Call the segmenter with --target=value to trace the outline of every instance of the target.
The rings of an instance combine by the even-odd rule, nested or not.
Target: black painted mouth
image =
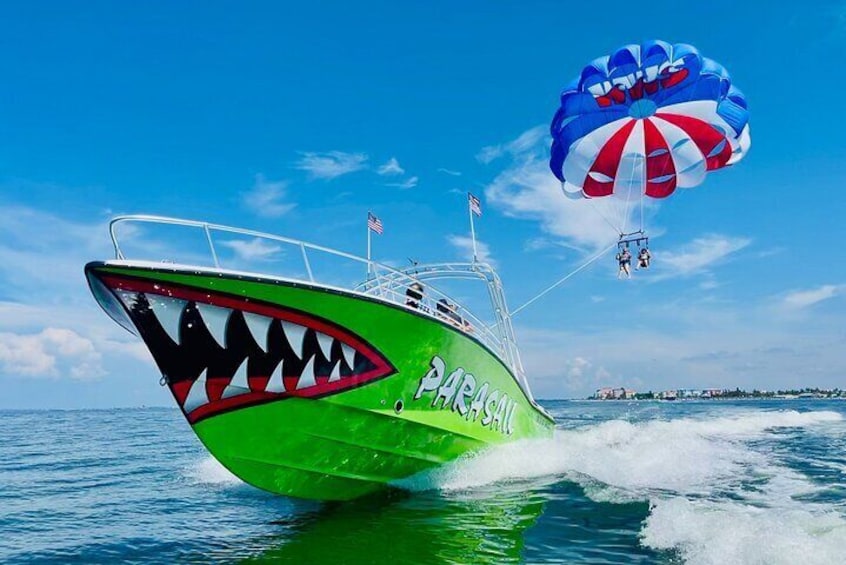
[[[97,274],[95,279],[107,288],[120,302],[151,352],[177,402],[191,423],[229,410],[292,397],[314,398],[339,393],[395,373],[394,367],[366,341],[334,323],[301,311],[237,296],[168,283],[157,283],[144,279],[108,274]],[[100,303],[108,310],[96,291]]]

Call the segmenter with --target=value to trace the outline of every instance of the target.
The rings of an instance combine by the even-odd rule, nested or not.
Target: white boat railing
[[[113,218],[109,227],[116,259],[127,260],[118,238],[118,226],[128,224],[155,224],[202,229],[214,269],[225,269],[215,243],[215,234],[233,234],[286,245],[299,250],[306,277],[300,274],[280,273],[286,279],[335,286],[315,277],[312,254],[323,254],[356,262],[364,265],[367,279],[352,287],[351,291],[415,310],[454,326],[482,343],[499,357],[511,369],[519,384],[531,398],[531,394],[518,353],[510,318],[499,278],[489,265],[478,263],[448,263],[436,265],[416,266],[403,271],[353,254],[287,237],[258,231],[205,222],[152,215],[124,215]],[[432,279],[481,279],[487,283],[494,317],[494,323],[486,323],[444,292],[431,284]],[[409,294],[409,288],[416,283],[425,287],[420,298]],[[149,261],[150,257],[132,257]]]
[[[432,280],[449,279],[481,280],[486,283],[491,303],[494,322],[486,324],[474,316],[467,310],[459,306],[456,310],[458,322],[464,317],[470,317],[475,328],[483,327],[484,341],[495,344],[499,354],[520,378],[522,386],[528,391],[528,385],[526,381],[501,281],[493,268],[485,263],[443,263],[427,265],[415,265],[402,270],[393,270],[378,278],[374,283],[380,292],[391,293],[402,292],[411,280],[430,285]],[[374,284],[367,281],[360,284],[358,288]]]

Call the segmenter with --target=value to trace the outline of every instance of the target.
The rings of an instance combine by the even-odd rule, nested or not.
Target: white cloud
[[[650,199],[644,199],[638,202],[628,202],[625,198],[614,195],[604,198],[572,200],[563,194],[560,183],[548,169],[546,127],[539,126],[528,130],[510,142],[486,148],[481,155],[476,157],[481,160],[506,155],[510,157],[505,167],[485,189],[488,202],[508,216],[537,221],[542,231],[550,237],[548,243],[577,249],[582,253],[595,252],[614,242],[620,233],[637,229],[635,218],[639,220],[642,206],[644,214],[651,214],[658,204]]]
[[[67,294],[69,288],[85,290],[85,280],[81,273],[86,262],[96,259],[106,259],[114,256],[106,220],[99,218],[90,223],[72,221],[49,212],[22,206],[0,202],[0,278],[3,284],[4,298],[14,302],[28,302],[42,298],[52,301]]]
[[[846,291],[846,285],[829,285],[820,286],[812,289],[795,291],[789,293],[783,298],[783,303],[786,307],[794,309],[802,309],[832,298],[842,294]]]
[[[0,371],[11,376],[38,377],[68,377],[79,380],[97,379],[105,374],[101,364],[101,356],[90,340],[69,329],[48,327],[36,334],[0,333]]]
[[[673,388],[763,388],[772,389],[808,386],[842,386],[843,369],[846,365],[846,342],[837,333],[837,319],[823,324],[817,319],[811,327],[776,320],[764,309],[700,303],[687,306],[674,303],[659,308],[652,302],[642,308],[630,308],[628,320],[618,328],[600,327],[569,331],[520,327],[516,331],[522,358],[534,392],[539,398],[585,397],[601,386],[624,386],[642,390],[663,390]],[[574,360],[578,359],[589,361],[591,366]]]
[[[584,358],[578,356],[576,357],[565,361],[565,377],[571,381],[581,381],[585,374],[592,366],[591,362]]]
[[[438,172],[452,176],[460,176],[463,174],[459,171],[457,171],[441,167],[437,169],[437,173]]]
[[[158,369],[154,359],[151,353],[142,340],[130,335],[131,341],[120,341],[112,339],[102,339],[95,343],[95,347],[104,353],[118,356],[121,362],[125,362],[128,356],[142,362],[155,373],[158,373]]]
[[[664,251],[655,257],[656,263],[662,271],[660,278],[666,278],[678,276],[688,276],[704,272],[714,265],[748,246],[751,242],[749,238],[734,237],[712,234],[694,240],[677,251]]]
[[[612,375],[603,365],[598,365],[583,356],[576,356],[562,361],[561,368],[563,372],[560,376],[563,382],[559,383],[563,386],[561,390],[582,390],[588,393],[602,386],[614,386]],[[628,386],[633,386],[630,382]]]
[[[417,186],[419,180],[417,176],[414,176],[409,178],[404,181],[395,183],[386,183],[387,187],[388,186],[396,187],[402,189],[409,189],[413,188]]]
[[[488,164],[494,160],[500,157],[504,152],[502,146],[486,146],[481,149],[476,155],[477,160],[484,164]]]
[[[34,327],[33,323],[40,324],[43,313],[43,309],[33,305],[29,305],[16,302],[0,302],[0,330],[7,329],[30,329]]]
[[[270,260],[281,251],[281,246],[269,242],[268,240],[260,238],[254,238],[250,240],[229,240],[223,241],[219,244],[233,250],[238,258],[246,261],[261,260],[265,261]]]
[[[545,138],[548,133],[548,127],[544,125],[538,125],[524,132],[515,139],[508,143],[483,147],[476,156],[477,160],[484,164],[488,164],[494,160],[505,155],[517,156],[535,148],[540,141]]]
[[[447,239],[451,245],[452,245],[461,253],[462,257],[469,261],[473,259],[473,245],[471,237],[456,235],[450,235]],[[476,241],[477,253],[477,261],[495,266],[496,262],[493,258],[488,244],[478,240]]]
[[[383,176],[387,176],[400,175],[405,173],[405,171],[400,165],[396,158],[392,157],[392,158],[382,165],[377,169],[377,174]]]
[[[284,202],[287,185],[288,183],[284,181],[270,181],[260,174],[256,176],[254,185],[251,190],[244,195],[243,202],[246,208],[258,215],[264,217],[278,217],[284,215],[296,206],[296,204]]]
[[[103,366],[107,361],[115,373],[124,374],[125,358],[119,351],[137,351],[140,342],[115,324],[99,309],[87,288],[83,267],[87,261],[112,258],[113,252],[106,222],[98,218],[92,223],[76,222],[52,213],[23,206],[3,203],[0,207],[0,278],[3,288],[4,300],[0,302],[0,377],[31,376],[60,377],[65,376],[75,379],[97,378],[105,373]],[[101,362],[101,354],[115,353],[112,357]],[[132,231],[124,229],[120,232],[125,235]]]
[[[330,180],[354,172],[365,169],[369,156],[363,153],[350,153],[339,151],[320,152],[303,152],[301,157],[295,164],[295,168],[308,172],[311,178]]]
[[[488,202],[508,216],[538,221],[542,231],[556,239],[568,241],[572,245],[592,252],[605,247],[617,239],[618,234],[637,210],[614,198],[586,200],[570,200],[562,194],[559,181],[552,175],[539,152],[519,156],[486,187],[485,192]]]
[[[525,241],[523,247],[525,251],[536,251],[540,250],[547,249],[554,246],[554,243],[546,238],[542,237],[535,237],[529,239]]]

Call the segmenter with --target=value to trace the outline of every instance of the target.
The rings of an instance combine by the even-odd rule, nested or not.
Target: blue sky
[[[846,77],[840,70],[846,46],[846,3],[821,1],[775,8],[768,2],[607,2],[599,12],[591,3],[536,2],[388,3],[112,3],[5,3],[0,10],[0,313],[0,408],[170,404],[144,346],[105,317],[88,295],[81,269],[87,260],[110,258],[106,221],[115,213],[153,213],[199,219],[277,232],[364,254],[366,210],[372,209],[385,221],[385,235],[374,240],[374,257],[391,262],[467,258],[466,190],[481,196],[485,212],[477,228],[483,248],[500,270],[512,308],[575,268],[616,236],[594,210],[561,198],[545,163],[549,142],[545,129],[557,107],[558,93],[588,61],[626,43],[654,38],[690,43],[727,67],[751,106],[752,149],[742,163],[646,210],[656,268],[630,281],[616,281],[613,256],[599,261],[514,319],[525,362],[538,397],[584,396],[604,384],[656,390],[672,386],[773,388],[810,385],[846,387],[846,269],[840,249],[846,232],[846,119],[840,110]]]

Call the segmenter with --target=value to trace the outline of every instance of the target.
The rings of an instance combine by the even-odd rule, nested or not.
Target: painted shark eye
[[[152,284],[116,277],[106,277],[106,283],[126,309],[151,351],[173,394],[189,421],[193,423],[216,414],[242,407],[293,397],[318,397],[334,394],[392,374],[396,371],[383,356],[361,338],[329,322],[302,312],[223,294],[202,292],[174,285]]]

